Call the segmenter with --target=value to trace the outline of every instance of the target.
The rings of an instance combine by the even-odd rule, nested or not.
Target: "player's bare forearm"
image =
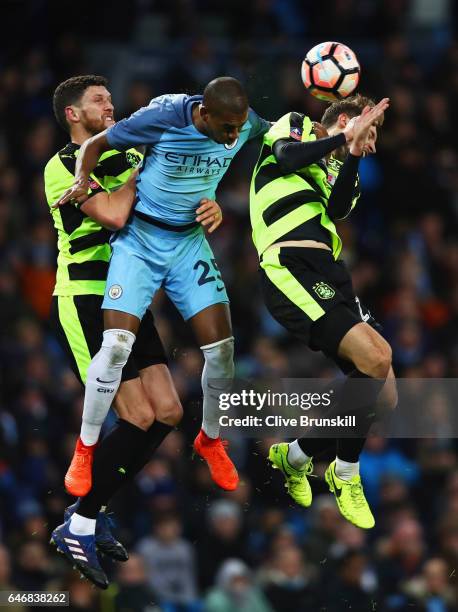
[[[87,182],[91,173],[95,168],[102,153],[103,153],[111,148],[106,137],[106,130],[90,138],[82,145],[76,161],[75,174],[76,181]]]
[[[51,206],[53,208],[70,203],[77,203],[81,204],[88,199],[88,179],[90,174],[96,166],[102,153],[110,149],[106,136],[106,131],[105,131],[89,139],[82,145],[77,158],[75,170],[75,183]]]
[[[136,179],[138,172],[134,172],[124,186],[112,193],[102,192],[95,195],[88,200],[81,206],[81,210],[87,215],[108,229],[116,231],[124,227],[130,215],[135,200],[136,192]]]

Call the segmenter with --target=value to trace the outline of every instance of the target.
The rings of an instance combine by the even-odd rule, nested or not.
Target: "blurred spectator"
[[[445,612],[450,612],[456,609],[456,602],[455,595],[450,585],[448,570],[446,562],[442,559],[438,558],[433,558],[425,562],[421,575],[407,582],[404,588],[404,592],[408,595],[415,605],[426,611],[436,609]]]
[[[150,589],[155,593],[162,607],[170,612],[177,611],[192,612],[195,608],[197,597],[197,592],[194,551],[189,543],[181,537],[182,526],[178,516],[168,514],[156,519],[154,526],[154,536],[145,537],[138,543],[137,550],[144,560]],[[132,571],[132,576],[137,576],[140,559],[136,558],[137,566],[132,566],[137,572]],[[125,577],[129,579],[130,575],[126,570]]]
[[[378,573],[380,584],[380,591],[385,595],[398,592],[403,582],[413,577],[419,570],[425,558],[426,548],[421,525],[415,519],[406,519],[393,526],[392,532],[386,541],[381,541],[379,549]]]
[[[336,539],[329,551],[331,559],[341,559],[350,551],[363,551],[366,545],[367,533],[363,530],[358,528],[349,522],[345,522],[338,531]]]
[[[137,554],[131,554],[128,561],[119,565],[117,573],[117,584],[110,588],[108,594],[113,600],[113,612],[153,612],[160,609],[155,604],[158,598],[148,583],[145,568],[145,564],[143,558]],[[173,606],[165,605],[160,608],[163,611],[173,610]]]
[[[340,561],[337,577],[330,581],[328,586],[324,595],[325,609],[330,612],[340,612],[344,610],[356,610],[361,611],[373,609],[376,604],[376,599],[373,584],[366,585],[364,582],[364,575],[368,565],[368,559],[366,555],[358,550],[347,552]]]
[[[235,502],[228,500],[216,500],[208,509],[205,530],[200,533],[202,537],[197,550],[199,565],[200,580],[203,588],[208,588],[213,584],[217,569],[226,558],[239,558],[243,561],[247,560],[247,552],[245,548],[241,508]]]
[[[94,589],[88,580],[82,580],[78,574],[67,569],[67,573],[63,575],[61,579],[50,581],[47,585],[47,590],[51,592],[68,591],[69,595],[69,605],[66,609],[70,612],[99,612],[101,609],[101,594],[99,590]]]
[[[227,559],[220,568],[216,576],[215,587],[210,590],[207,595],[204,602],[204,612],[232,612],[236,610],[240,612],[273,612],[273,609],[261,591],[256,588],[253,583],[253,579],[248,567],[241,560],[235,559]]]
[[[14,581],[19,590],[30,591],[41,591],[45,589],[45,585],[52,575],[52,568],[47,548],[45,544],[39,541],[27,540],[19,547],[16,566],[14,570]]]
[[[129,86],[126,97],[125,106],[121,113],[121,117],[116,116],[117,121],[118,120],[123,117],[127,117],[140,108],[148,105],[154,95],[151,85],[143,81],[133,81]]]
[[[418,469],[415,463],[409,460],[392,444],[390,445],[387,439],[379,435],[371,435],[366,442],[361,458],[361,476],[365,484],[365,494],[370,504],[376,507],[379,502],[380,487],[383,477],[388,476],[394,476],[409,485],[414,485],[418,480]]]
[[[312,562],[316,564],[325,562],[331,546],[336,540],[337,533],[342,525],[342,519],[334,499],[328,495],[321,495],[314,499],[312,510],[313,515],[311,532],[307,538],[305,545],[305,549],[307,557]]]
[[[12,584],[11,579],[11,561],[10,554],[5,546],[0,545],[0,590],[5,592],[18,590],[17,586]],[[18,612],[23,612],[25,609],[25,607],[20,605],[15,604],[14,608],[15,607]]]
[[[314,571],[312,567],[305,562],[302,551],[296,545],[287,545],[273,551],[266,564],[260,569],[260,580],[264,591],[273,608],[285,612],[294,612],[298,610],[318,609],[318,594],[313,583]]]
[[[11,563],[10,554],[6,547],[0,544],[0,590],[5,591],[11,591],[17,588],[11,581]]]

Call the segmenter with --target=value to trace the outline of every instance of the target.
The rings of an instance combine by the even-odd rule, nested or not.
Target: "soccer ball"
[[[342,99],[348,96],[354,91],[358,84],[360,76],[360,65],[354,52],[346,45],[336,42],[328,41],[317,45],[308,52],[302,63],[301,74],[303,83],[312,95],[322,100],[331,102]]]

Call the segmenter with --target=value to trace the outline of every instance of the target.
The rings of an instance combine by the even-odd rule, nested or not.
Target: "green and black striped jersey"
[[[343,162],[331,157],[327,164],[323,160],[309,165],[298,171],[288,174],[282,173],[273,152],[273,144],[280,139],[287,139],[307,141],[314,140],[313,125],[309,117],[299,113],[292,112],[281,117],[264,136],[260,155],[253,173],[250,191],[250,215],[253,232],[253,241],[260,255],[272,244],[281,240],[313,239],[325,242],[331,247],[336,260],[342,248],[342,244],[334,223],[327,213],[327,207],[332,188]],[[359,196],[358,183],[350,209],[354,207]]]
[[[80,208],[69,203],[54,209],[50,207],[74,183],[76,159],[81,146],[71,142],[49,160],[44,171],[45,192],[58,236],[58,248],[57,271],[54,295],[66,296],[92,294],[103,295],[111,252],[109,241],[112,232],[104,228],[97,222],[86,215]],[[134,149],[122,152],[111,150],[106,152],[101,156],[97,165],[90,177],[89,198],[102,191],[110,192],[114,191],[124,184],[143,159],[141,154]]]

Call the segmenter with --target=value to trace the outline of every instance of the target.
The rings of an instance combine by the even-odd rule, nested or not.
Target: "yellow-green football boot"
[[[342,515],[350,522],[360,528],[367,529],[374,527],[375,521],[364,494],[360,476],[358,475],[353,476],[349,481],[340,479],[335,472],[335,461],[333,461],[326,470],[325,475],[325,479],[331,492],[334,493],[338,507]]]
[[[313,470],[313,465],[311,459],[302,470],[297,469],[292,467],[289,463],[287,459],[289,445],[286,443],[279,443],[271,446],[269,452],[269,459],[274,469],[278,469],[284,474],[286,481],[285,486],[293,500],[300,505],[306,507],[310,506],[312,499],[312,491],[309,483],[307,477]]]

